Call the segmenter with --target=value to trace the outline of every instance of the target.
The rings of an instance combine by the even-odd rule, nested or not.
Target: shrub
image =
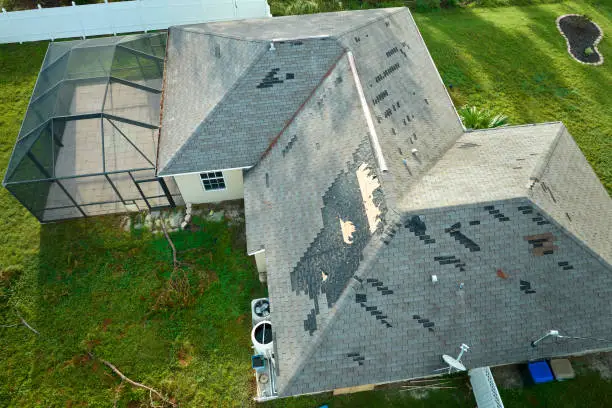
[[[416,10],[421,12],[426,11],[437,10],[441,8],[441,0],[416,0]]]
[[[584,55],[587,56],[589,56],[593,54],[594,52],[593,48],[591,47],[587,47],[584,51]]]
[[[472,106],[471,107],[465,106],[460,108],[458,112],[461,119],[465,127],[469,129],[480,129],[493,128],[508,125],[508,117],[503,115],[496,115],[489,111]]]

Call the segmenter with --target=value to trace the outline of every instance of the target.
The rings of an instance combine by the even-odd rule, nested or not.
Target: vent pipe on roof
[[[271,40],[270,45],[269,51],[275,51],[276,49],[274,45],[274,42],[272,41]]]

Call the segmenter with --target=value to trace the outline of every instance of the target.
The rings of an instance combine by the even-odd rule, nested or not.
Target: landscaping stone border
[[[595,66],[603,64],[604,60],[604,56],[602,52],[597,49],[597,46],[603,37],[604,33],[602,28],[598,24],[591,20],[592,23],[597,27],[600,32],[600,34],[593,44],[593,49],[599,54],[600,58],[598,62],[591,63],[582,61],[576,58],[571,52],[570,41],[564,33],[560,26],[560,22],[564,17],[575,16],[581,16],[578,14],[567,14],[559,16],[556,20],[556,25],[560,33],[566,41],[567,47],[567,51],[571,58],[580,63],[586,65],[593,65]]]

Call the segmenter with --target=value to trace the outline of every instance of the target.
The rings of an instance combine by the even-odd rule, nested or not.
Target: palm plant
[[[465,127],[469,129],[480,129],[493,128],[508,125],[508,117],[504,115],[497,115],[487,110],[478,108],[474,106],[465,106],[460,108],[458,112],[461,119]]]
[[[288,2],[282,1],[274,1],[270,2],[271,7],[273,10],[273,14],[275,14],[274,12],[276,9],[276,14],[283,15],[313,14],[319,12],[320,6],[318,1],[314,0],[293,0]]]

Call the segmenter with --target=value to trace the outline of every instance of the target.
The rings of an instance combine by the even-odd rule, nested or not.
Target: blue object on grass
[[[536,384],[544,383],[553,381],[554,377],[550,368],[546,361],[538,361],[536,362],[528,363],[528,368],[531,376],[533,380]]]

